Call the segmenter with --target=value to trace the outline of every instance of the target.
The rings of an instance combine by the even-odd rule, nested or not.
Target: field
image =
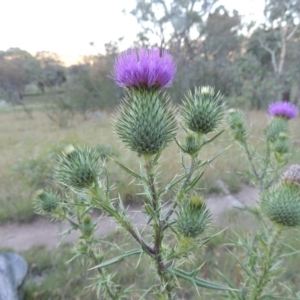
[[[101,120],[97,114],[93,114],[84,122],[80,116],[75,116],[67,128],[61,128],[48,118],[42,108],[34,106],[32,119],[20,109],[5,108],[0,113],[0,148],[1,152],[0,161],[1,172],[0,177],[0,222],[31,222],[35,217],[33,210],[32,197],[37,189],[46,187],[52,184],[51,178],[56,155],[68,144],[76,144],[96,147],[105,154],[116,159],[133,169],[138,170],[137,158],[127,150],[123,146],[114,132],[112,125],[113,117],[110,113],[101,113]],[[50,254],[42,248],[34,248],[22,253],[29,263],[30,271],[25,287],[25,299],[96,299],[95,289],[87,290],[83,287],[91,284],[90,278],[95,275],[91,271],[87,274],[83,270],[80,261],[74,261],[66,267],[65,262],[71,257],[69,246],[63,246]],[[241,276],[241,270],[227,251],[225,244],[232,240],[237,240],[233,230],[240,231],[242,227],[244,232],[251,232],[254,228],[254,220],[249,216],[245,216],[239,212],[230,212],[224,215],[216,230],[229,226],[226,232],[209,243],[206,250],[195,253],[195,263],[199,265],[205,262],[200,272],[201,276],[211,280],[223,282],[217,271],[231,275],[232,281],[238,283]],[[237,146],[233,144],[226,130],[217,141],[203,150],[201,156],[203,160],[211,158],[229,147],[206,171],[198,188],[205,194],[219,191],[216,181],[220,179],[227,183],[231,192],[239,191],[243,184],[251,184],[245,175],[247,171],[247,165]],[[107,167],[112,183],[116,185],[115,196],[119,193],[126,203],[138,202],[142,200],[135,194],[140,191],[137,185],[108,158]],[[113,269],[117,274],[117,281],[129,285],[135,281],[137,289],[147,289],[147,284],[151,279],[141,276],[147,266],[143,260],[135,270],[136,261],[130,259],[121,265],[119,269]],[[178,148],[174,142],[163,154],[161,172],[161,185],[170,182],[175,175],[181,172]],[[251,127],[251,139],[260,150],[263,146],[261,137],[264,126],[269,118],[265,112],[247,112],[247,120]],[[285,261],[286,271],[278,282],[288,282],[295,290],[299,289],[300,279],[298,267],[294,262],[300,259],[299,255]],[[290,121],[290,128],[294,143],[294,154],[291,161],[296,163],[300,159],[298,134],[300,119]],[[199,299],[187,285],[183,283],[183,288],[178,297],[182,299]],[[300,243],[294,236],[299,236],[299,232],[291,231],[284,236],[286,241],[293,245],[296,249],[300,249]],[[110,234],[109,239],[121,244],[129,243],[121,233]],[[203,299],[221,299],[221,295],[201,295]],[[178,131],[178,139],[182,140],[182,132]],[[140,299],[138,290],[134,299]],[[284,286],[280,285],[279,290],[284,291]]]

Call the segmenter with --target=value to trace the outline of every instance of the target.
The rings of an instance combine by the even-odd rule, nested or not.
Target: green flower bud
[[[190,155],[194,155],[199,151],[201,147],[199,142],[195,134],[188,134],[185,139],[185,143],[184,146],[181,146],[182,150],[186,153]]]
[[[97,224],[93,223],[91,217],[88,215],[86,215],[83,220],[83,222],[80,226],[80,230],[81,230],[83,236],[86,237],[90,237],[93,233],[95,229],[96,225]]]
[[[268,190],[262,194],[260,204],[261,209],[264,215],[270,220],[276,224],[289,227],[293,227],[300,226],[300,186],[286,180],[277,185],[272,187]]]
[[[88,149],[84,149],[76,148],[72,146],[68,146],[63,152],[62,156],[59,157],[57,163],[54,176],[57,181],[61,184],[65,186],[70,187],[74,189],[80,189],[89,188],[93,186],[97,181],[100,168],[101,161],[99,153],[95,151]]]
[[[157,153],[161,148],[165,148],[173,139],[175,137],[176,127],[177,127],[175,117],[169,105],[169,100],[167,96],[161,92],[156,90],[129,90],[116,117],[115,126],[117,133],[127,147],[133,151],[143,155],[152,155]]]
[[[283,135],[284,134],[288,134],[288,130],[287,119],[278,117],[274,118],[273,118],[269,125],[267,127],[265,131],[265,134],[268,140],[273,143],[278,139],[278,137]]]
[[[220,124],[223,118],[224,114],[224,103],[222,103],[222,96],[219,92],[215,93],[213,88],[209,87],[202,88],[196,88],[193,94],[190,90],[188,93],[185,100],[181,106],[180,111],[183,121],[187,128],[196,133],[201,134],[206,134],[215,130]]]
[[[53,212],[57,209],[59,201],[59,200],[58,196],[54,193],[42,190],[38,190],[35,196],[35,205],[38,212],[42,214],[49,214]]]
[[[288,137],[281,137],[281,132],[279,136],[274,142],[273,145],[274,152],[279,154],[282,155],[288,153],[290,148],[290,141]]]
[[[195,238],[199,236],[207,229],[211,219],[211,212],[207,209],[206,205],[201,197],[195,195],[186,200],[182,202],[177,212],[177,222],[178,230],[184,237],[188,237]]]
[[[240,111],[238,110],[232,109],[228,111],[227,118],[227,122],[229,126],[230,130],[230,132],[234,140],[243,144],[245,143],[248,137],[247,129],[246,128],[246,123],[244,114]]]
[[[191,237],[181,236],[179,240],[178,246],[177,246],[176,250],[176,254],[178,258],[180,258],[188,256],[189,252],[196,247],[199,247],[199,245],[195,239]]]

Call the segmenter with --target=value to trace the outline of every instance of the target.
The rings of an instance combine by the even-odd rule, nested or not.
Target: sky
[[[11,47],[18,47],[33,54],[39,51],[49,51],[58,53],[67,64],[73,63],[81,56],[100,53],[104,51],[104,44],[118,39],[124,37],[120,45],[121,50],[125,50],[131,46],[139,30],[139,26],[134,16],[121,12],[125,9],[128,13],[134,8],[136,0],[0,0],[0,8],[1,12],[0,23],[0,50],[6,50]],[[263,0],[220,0],[229,10],[236,9],[243,15],[246,15],[248,20],[252,19],[256,20],[262,18]],[[90,42],[94,42],[95,47],[90,46]]]

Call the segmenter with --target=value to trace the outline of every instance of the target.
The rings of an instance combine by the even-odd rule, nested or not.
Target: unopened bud
[[[207,134],[215,130],[220,124],[223,118],[224,114],[224,108],[225,104],[222,101],[222,96],[219,92],[215,93],[213,88],[208,87],[200,88],[195,88],[194,92],[189,91],[187,95],[185,100],[179,109],[182,117],[183,121],[188,129],[198,134]]]
[[[40,210],[41,213],[45,213],[48,214],[54,212],[58,206],[58,204],[59,200],[57,195],[51,192],[46,191],[42,190],[38,190],[36,193],[35,198],[37,209]]]
[[[300,226],[300,187],[298,184],[294,184],[294,175],[297,180],[299,179],[298,168],[297,168],[296,172],[291,171],[290,174],[292,175],[285,175],[285,179],[280,183],[272,187],[263,193],[261,198],[260,205],[261,209],[265,216],[276,224],[289,227],[293,227]],[[292,179],[292,184],[290,180],[290,179]]]
[[[196,138],[195,134],[188,134],[185,139],[185,145],[183,146],[184,152],[190,155],[194,155],[195,154],[200,150],[200,146],[197,138]]]
[[[200,236],[207,228],[210,222],[211,218],[211,213],[207,208],[201,197],[194,195],[182,202],[182,203],[177,212],[177,222],[178,230],[184,237],[188,237],[195,238]]]

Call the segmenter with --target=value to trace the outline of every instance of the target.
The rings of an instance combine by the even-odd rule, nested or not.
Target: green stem
[[[264,183],[264,178],[266,177],[268,169],[269,166],[271,161],[270,157],[271,155],[270,148],[270,144],[268,140],[267,141],[266,156],[265,160],[264,167],[260,180],[260,191],[262,191],[266,189],[267,187]]]
[[[150,200],[149,198],[151,204],[154,211],[154,219],[153,217],[154,225],[153,223],[154,233],[153,237],[154,239],[154,257],[156,265],[157,272],[160,278],[162,291],[165,292],[169,300],[173,300],[172,293],[173,288],[170,282],[170,277],[165,271],[166,267],[163,260],[162,251],[163,232],[163,228],[161,220],[161,201],[156,190],[155,182],[154,165],[153,160],[144,160],[143,166],[145,171],[147,181],[146,186],[149,192]]]
[[[106,280],[104,283],[104,287],[107,293],[112,300],[118,300],[119,298],[117,294],[116,295],[112,288],[108,283]],[[82,224],[81,219],[81,215],[78,211],[77,216],[77,223],[72,220],[69,217],[67,218],[72,227],[76,229],[79,229]],[[93,260],[94,264],[97,265],[99,264],[98,260],[94,252],[90,247],[89,249],[86,254],[87,254],[88,257]],[[90,244],[93,239],[94,239],[93,235],[88,238],[84,237],[84,235],[81,236],[84,238],[86,244]],[[100,276],[105,276],[105,270],[103,269],[98,268],[97,271],[98,272]]]
[[[270,279],[269,273],[276,259],[277,251],[278,251],[277,246],[278,239],[281,233],[281,227],[276,227],[275,231],[274,232],[270,238],[268,242],[267,247],[265,251],[265,255],[263,258],[263,260],[261,268],[261,272],[258,277],[253,280],[254,282],[254,286],[252,290],[248,299],[251,300],[258,300],[263,292]]]
[[[104,281],[104,286],[107,293],[112,300],[118,300],[119,298],[118,294],[115,294],[112,288],[108,283],[107,281]],[[92,260],[94,261],[95,265],[98,265],[99,263],[95,254],[93,250],[90,250],[89,253],[88,253]],[[103,268],[97,268],[97,272],[98,272],[100,276],[105,276],[105,272]]]
[[[245,141],[243,144],[246,154],[247,157],[251,168],[254,176],[255,176],[257,180],[260,180],[261,178],[258,173],[255,166],[253,161],[253,157],[251,153],[250,152],[247,142]]]
[[[133,226],[130,220],[128,220],[126,216],[120,214],[117,209],[114,208],[109,199],[103,199],[100,188],[99,187],[95,187],[92,194],[92,199],[94,206],[99,208],[102,209],[107,212],[109,216],[114,217],[119,224],[128,232],[130,233],[130,234],[142,248],[147,254],[152,255],[154,254],[154,250],[143,240],[139,233]]]

